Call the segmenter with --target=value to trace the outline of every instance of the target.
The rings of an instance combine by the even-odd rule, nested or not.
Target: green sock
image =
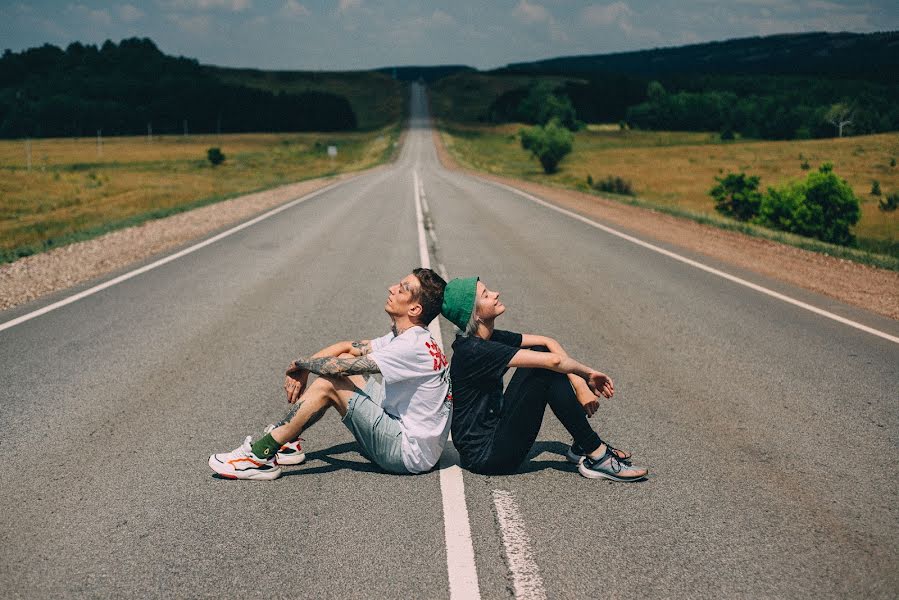
[[[253,443],[251,447],[253,453],[256,457],[268,460],[274,457],[277,452],[280,448],[282,444],[278,442],[272,437],[271,433],[267,433],[257,441]]]

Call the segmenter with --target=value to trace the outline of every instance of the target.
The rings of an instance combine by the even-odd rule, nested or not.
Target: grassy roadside
[[[878,199],[869,195],[872,180],[879,180],[884,193],[899,191],[899,168],[891,165],[891,158],[899,156],[899,135],[889,134],[828,140],[781,142],[720,142],[716,135],[703,133],[622,131],[594,127],[576,134],[574,150],[562,163],[559,173],[545,176],[537,162],[521,149],[517,134],[519,125],[469,126],[442,123],[440,127],[442,139],[447,149],[461,165],[476,170],[584,192],[707,224],[890,270],[899,270],[899,212],[883,213],[877,207]],[[760,176],[762,186],[775,186],[789,179],[804,178],[808,172],[802,164],[815,168],[823,162],[833,162],[837,173],[848,180],[862,203],[862,219],[854,229],[859,241],[859,248],[847,248],[724,218],[716,213],[708,191],[714,184],[714,177],[730,171],[741,171]],[[587,174],[598,180],[611,175],[630,180],[637,194],[633,197],[596,192],[587,185]]]
[[[399,124],[368,132],[215,135],[203,136],[161,136],[149,141],[144,137],[107,138],[98,149],[96,138],[30,140],[31,170],[27,166],[27,144],[24,140],[0,141],[0,263],[11,262],[21,257],[235,197],[291,183],[369,168],[392,159],[401,131]],[[209,147],[220,147],[227,160],[215,168],[205,158]],[[332,145],[338,148],[337,157],[328,157],[327,148]]]

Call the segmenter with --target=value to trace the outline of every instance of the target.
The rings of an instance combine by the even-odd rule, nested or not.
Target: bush
[[[761,201],[761,195],[758,191],[759,176],[748,176],[743,173],[729,173],[724,177],[714,177],[718,184],[711,189],[709,193],[715,201],[715,209],[722,214],[743,221],[748,221],[757,215]]]
[[[537,126],[530,129],[522,129],[520,132],[522,148],[529,150],[533,156],[539,160],[546,174],[550,174],[556,172],[559,162],[572,150],[573,142],[573,134],[554,119],[549,122],[545,127]]]
[[[896,210],[899,205],[899,193],[890,193],[885,198],[881,198],[878,208],[884,212],[892,212]]]
[[[218,147],[212,147],[207,150],[207,157],[210,163],[214,166],[216,166],[224,162],[226,157],[225,156]]]
[[[849,245],[855,240],[849,229],[861,219],[859,203],[848,183],[832,172],[832,164],[825,163],[817,172],[809,174],[806,180],[791,182],[778,189],[770,189],[762,199],[756,222],[771,227],[836,244]]]
[[[610,193],[633,196],[635,195],[631,182],[620,177],[610,175],[606,178],[593,182],[591,177],[588,181],[593,189]]]
[[[881,188],[878,180],[873,180],[871,189],[870,194],[874,196],[880,196],[881,194]]]

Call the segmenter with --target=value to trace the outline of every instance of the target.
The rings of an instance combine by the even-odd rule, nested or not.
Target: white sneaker
[[[275,459],[266,460],[256,457],[253,453],[251,447],[251,436],[247,436],[243,444],[231,452],[210,455],[209,465],[217,474],[230,479],[265,480],[272,480],[278,478],[281,474],[281,470]]]
[[[306,457],[301,444],[302,438],[298,438],[297,440],[283,444],[277,453],[275,459],[279,465],[297,465],[303,463]],[[275,425],[270,425],[265,428],[264,433],[270,433],[275,427]]]

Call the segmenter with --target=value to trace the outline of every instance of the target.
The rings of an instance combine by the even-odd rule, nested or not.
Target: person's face
[[[478,318],[482,321],[491,321],[500,315],[505,311],[506,307],[499,299],[499,292],[489,290],[481,281],[478,281],[476,294],[475,309]]]
[[[393,317],[406,315],[414,319],[421,311],[421,304],[414,300],[420,288],[420,282],[414,274],[409,274],[399,282],[388,287],[388,296],[385,305],[385,311]]]

